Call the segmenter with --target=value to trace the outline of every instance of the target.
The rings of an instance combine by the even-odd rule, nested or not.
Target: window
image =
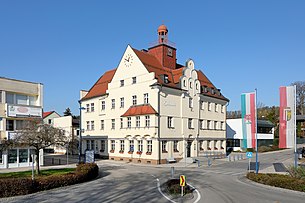
[[[216,124],[219,122],[215,121],[214,122],[214,129],[217,130],[218,129],[218,125]]]
[[[115,99],[110,100],[112,101],[112,109],[115,109]]]
[[[17,163],[17,149],[9,149],[8,152],[8,163]]]
[[[105,110],[105,101],[102,101],[101,104],[101,109],[104,110]]]
[[[189,129],[193,129],[193,119],[189,118],[188,121],[188,127]]]
[[[122,130],[123,126],[123,118],[120,118],[120,127]]]
[[[225,111],[225,105],[222,105],[221,108],[221,113],[224,113]]]
[[[87,128],[87,131],[91,130],[90,129],[90,122],[88,121],[86,122],[87,126],[86,124]]]
[[[169,83],[168,76],[169,75],[164,75],[164,83],[167,83],[165,84]]]
[[[26,95],[22,95],[16,94],[16,103],[22,105],[27,105],[28,104],[27,101],[27,96]]]
[[[134,95],[132,97],[132,103],[133,105],[137,105],[137,97],[138,96]]]
[[[193,108],[193,99],[191,98],[189,98],[189,108]]]
[[[203,122],[203,120],[199,120],[199,125],[200,129],[204,129]]]
[[[9,131],[14,131],[15,129],[14,128],[15,124],[14,126],[14,120],[6,120],[6,130]]]
[[[186,82],[187,81],[183,80],[183,86],[186,87]]]
[[[202,101],[200,102],[201,106],[201,109],[204,110],[204,102]]]
[[[48,119],[48,123],[49,125],[52,124],[52,119]]]
[[[130,128],[131,128],[131,117],[127,117],[127,127]]]
[[[162,152],[167,152],[166,148],[167,142],[168,141],[162,141]]]
[[[91,140],[91,146],[90,150],[94,150],[95,141],[93,140]]]
[[[152,151],[152,140],[147,140],[147,152],[151,153]]]
[[[14,94],[13,94],[6,92],[6,103],[10,104],[14,104]]]
[[[173,148],[174,152],[178,152],[178,141],[176,139],[174,142]]]
[[[123,97],[121,98],[120,99],[120,108],[124,108],[124,97]]]
[[[207,85],[206,87],[205,85],[203,89],[204,93],[207,93],[208,91]]]
[[[213,88],[212,87],[211,92],[214,96],[215,93],[215,89]]]
[[[211,111],[212,109],[212,103],[210,102],[208,102],[208,111]]]
[[[112,125],[111,129],[115,129],[115,119],[111,119]]]
[[[115,149],[115,140],[111,140],[111,150],[114,151]]]
[[[138,151],[141,152],[143,151],[143,140],[138,140]]]
[[[140,116],[137,116],[136,119],[136,127],[140,127]]]
[[[136,82],[136,77],[132,77],[132,84],[136,84],[137,80]]]
[[[209,119],[207,122],[207,129],[211,129],[211,121]]]
[[[191,81],[189,85],[190,89],[192,89],[192,83]]]
[[[129,149],[130,147],[129,151],[131,152],[134,152],[134,140],[130,140],[129,143]]]
[[[94,112],[94,103],[91,103],[91,112]]]
[[[221,122],[221,127],[220,128],[221,130],[225,130],[224,123],[225,122]]]
[[[90,112],[89,104],[86,104],[86,112]]]
[[[168,128],[173,128],[174,127],[173,124],[173,117],[168,117]]]
[[[148,104],[149,103],[148,94],[149,93],[145,93],[144,96],[144,104]]]
[[[94,130],[94,121],[91,121],[91,130]]]
[[[196,90],[198,90],[198,83],[196,83]]]
[[[37,97],[33,96],[29,96],[29,105],[36,106]]]
[[[145,127],[150,127],[150,116],[145,116]]]
[[[124,80],[120,80],[120,85],[121,87],[124,86]]]
[[[26,125],[26,121],[24,120],[16,120],[15,123],[16,124],[15,128],[16,130],[20,130],[24,129],[24,128]]]
[[[215,112],[218,112],[218,104],[215,104]]]
[[[101,130],[104,130],[104,120],[101,120]]]
[[[120,140],[120,151],[123,152],[124,152],[124,140]]]
[[[27,163],[28,161],[28,149],[19,149],[19,163]]]
[[[90,150],[90,140],[86,140],[86,150]]]
[[[3,155],[1,149],[0,152],[0,164],[3,164],[3,157],[2,159]]]
[[[101,140],[101,148],[100,152],[105,152],[105,140]]]

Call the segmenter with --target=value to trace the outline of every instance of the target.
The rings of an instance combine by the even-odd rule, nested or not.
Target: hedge
[[[80,183],[91,180],[95,178],[99,175],[99,170],[98,166],[94,163],[88,164],[79,164],[77,167],[75,172],[61,175],[53,175],[42,177],[38,177],[33,181],[29,178],[10,178],[0,179],[0,198],[20,195],[24,195],[40,191],[47,190],[54,188]]]
[[[305,192],[305,180],[300,179],[292,177],[288,175],[274,174],[260,174],[248,173],[247,176],[247,178],[253,181],[267,185],[283,188],[293,190],[304,192]]]

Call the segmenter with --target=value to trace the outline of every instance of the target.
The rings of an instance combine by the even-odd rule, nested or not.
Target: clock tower
[[[164,67],[172,69],[176,69],[176,49],[174,43],[170,42],[168,39],[168,31],[167,27],[163,24],[158,28],[158,40],[153,46],[148,49],[148,52],[156,57],[162,65]]]

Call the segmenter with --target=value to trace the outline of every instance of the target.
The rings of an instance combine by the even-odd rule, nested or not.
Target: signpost
[[[246,152],[246,156],[249,160],[249,168],[248,169],[250,174],[250,168],[251,158],[253,157],[253,153],[251,152]]]
[[[184,175],[180,175],[180,180],[181,192],[181,196],[183,196],[183,188],[184,190],[186,180]]]

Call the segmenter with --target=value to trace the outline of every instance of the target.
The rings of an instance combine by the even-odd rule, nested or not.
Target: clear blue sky
[[[299,80],[305,80],[305,1],[301,0],[271,0],[251,1],[244,0],[176,1],[113,1],[109,3],[105,1],[49,0],[30,1],[0,0],[0,76],[43,83],[44,87],[44,111],[55,110],[61,114],[69,106],[74,114],[78,114],[79,89],[89,89],[106,70],[116,68],[128,43],[136,49],[148,48],[149,43],[157,39],[157,29],[160,24],[165,23],[169,30],[169,39],[176,43],[178,62],[184,64],[188,58],[193,58],[197,69],[201,69],[217,87],[222,89],[222,93],[231,100],[228,110],[240,110],[240,94],[258,88],[258,101],[270,106],[279,104],[279,85],[286,85]]]

